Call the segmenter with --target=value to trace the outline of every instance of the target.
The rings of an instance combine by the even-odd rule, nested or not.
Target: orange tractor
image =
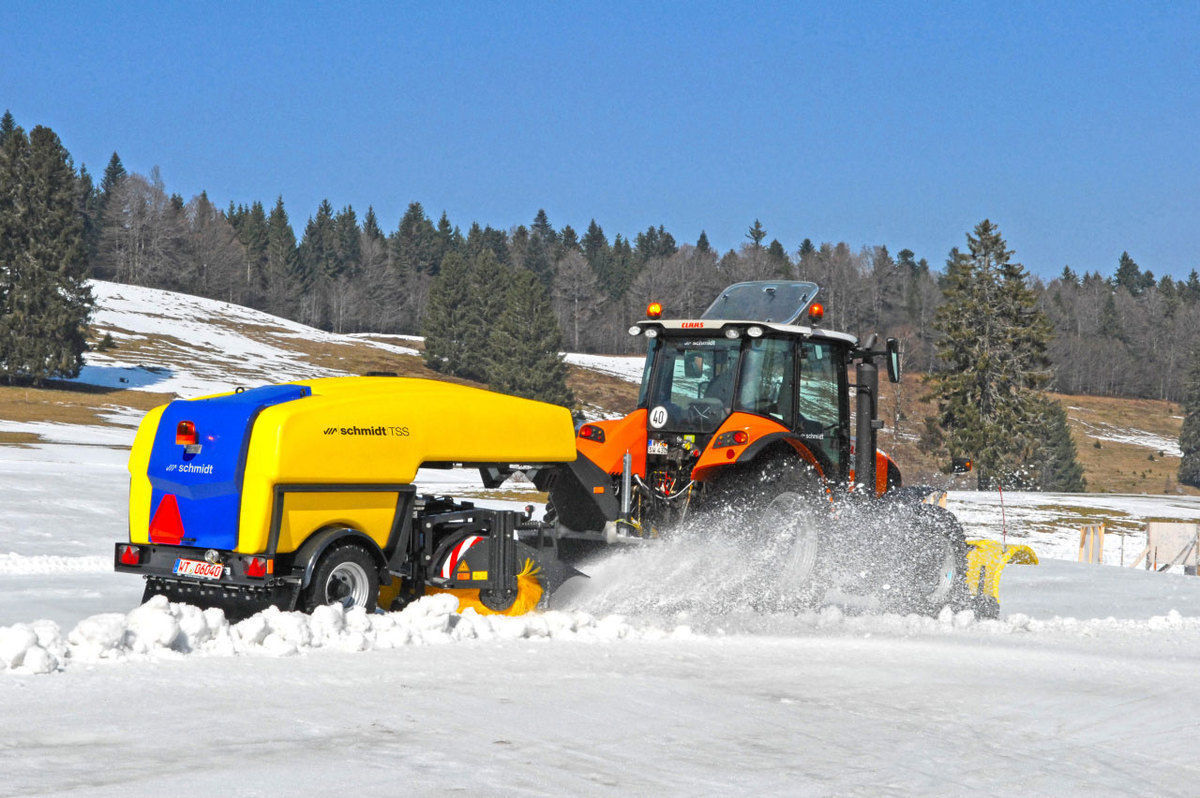
[[[646,339],[648,347],[637,409],[622,419],[584,423],[577,431],[578,456],[574,462],[535,472],[535,483],[549,493],[547,520],[555,523],[558,557],[574,563],[602,546],[657,537],[700,515],[696,528],[743,532],[751,545],[782,542],[771,561],[786,567],[793,600],[812,605],[833,590],[842,595],[869,596],[891,611],[937,612],[944,606],[996,613],[985,593],[966,583],[968,544],[952,513],[924,502],[930,490],[901,488],[901,471],[877,446],[878,361],[883,360],[890,380],[900,380],[900,352],[896,338],[877,349],[875,335],[862,344],[852,335],[821,328],[823,307],[814,301],[819,288],[813,283],[761,281],[730,285],[699,319],[665,319],[657,302],[628,332]]]

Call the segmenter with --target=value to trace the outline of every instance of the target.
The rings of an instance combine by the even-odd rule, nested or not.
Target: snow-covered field
[[[664,554],[625,554],[591,568],[591,580],[561,591],[549,613],[517,619],[459,618],[436,598],[391,616],[267,614],[231,625],[216,613],[156,605],[137,609],[141,580],[111,572],[111,542],[124,536],[125,454],[120,448],[56,443],[0,449],[0,672],[0,795],[314,794],[353,785],[356,791],[378,792],[401,783],[419,795],[456,789],[477,794],[964,794],[1192,793],[1198,773],[1190,755],[1200,709],[1200,579],[1055,561],[1006,571],[1002,620],[978,623],[970,617],[847,616],[835,609],[800,615],[713,612],[697,594],[693,611],[638,611],[636,584],[649,583]],[[421,472],[427,489],[461,491],[475,480],[468,472]],[[1150,496],[1116,504],[1125,512],[1186,514],[1186,507]],[[956,510],[983,524],[995,508],[966,494],[955,497]],[[1013,508],[1043,499],[1008,496]]]
[[[112,543],[126,535],[127,452],[135,416],[115,410],[108,426],[0,421],[0,431],[35,432],[42,442],[0,451],[0,795],[251,795],[353,793],[800,795],[1195,794],[1200,772],[1193,753],[1200,714],[1200,579],[1071,562],[1081,521],[1107,520],[1129,533],[1147,518],[1200,519],[1200,501],[1183,497],[1005,494],[1008,539],[1033,545],[1043,564],[1005,571],[1001,620],[978,622],[968,613],[930,618],[846,614],[834,608],[806,614],[762,614],[715,600],[710,584],[723,567],[703,542],[612,554],[554,597],[550,611],[513,620],[456,615],[436,596],[393,615],[265,613],[233,625],[219,613],[157,602],[140,608],[141,580],[111,572]],[[253,330],[261,313],[99,283],[105,324],[128,335],[204,340],[237,363],[222,371],[219,351],[191,360],[148,362],[91,356],[83,379],[186,394],[225,389],[232,382],[318,376],[312,366],[286,348],[286,334],[313,335],[274,319],[270,339]],[[956,491],[950,505],[973,535],[1001,536],[998,495]],[[421,471],[422,488],[516,506],[512,485],[491,499],[471,472]],[[641,359],[572,355],[583,365],[636,381]],[[192,328],[200,307],[219,321]],[[374,344],[407,348],[400,338]],[[1127,557],[1141,549],[1129,535]]]

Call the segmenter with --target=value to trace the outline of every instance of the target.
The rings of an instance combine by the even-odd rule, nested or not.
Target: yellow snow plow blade
[[[966,581],[973,596],[985,595],[999,601],[1000,578],[1003,571],[1009,564],[1037,565],[1039,561],[1036,554],[1028,545],[1004,545],[991,539],[973,539],[966,541],[968,545]]]

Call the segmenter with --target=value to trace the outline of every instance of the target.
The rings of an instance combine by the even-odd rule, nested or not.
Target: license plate
[[[666,441],[651,440],[648,442],[647,453],[653,455],[664,455],[668,454],[668,446]]]
[[[192,576],[208,579],[220,579],[225,568],[222,564],[181,558],[177,558],[174,564],[173,572],[175,575]]]

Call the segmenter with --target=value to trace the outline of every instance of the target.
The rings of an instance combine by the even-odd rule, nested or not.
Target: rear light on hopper
[[[180,421],[177,426],[176,433],[176,444],[183,446],[195,446],[198,442],[195,424],[190,421]]]
[[[723,433],[714,440],[713,448],[720,448],[744,445],[748,443],[749,437],[747,432],[743,430],[736,430]]]
[[[603,429],[595,425],[588,424],[581,426],[578,433],[579,437],[598,443],[604,443],[605,437]]]
[[[121,546],[120,553],[120,560],[121,564],[126,565],[136,566],[141,564],[141,551],[139,547],[130,545]]]
[[[245,576],[253,578],[261,578],[265,577],[271,569],[272,564],[270,560],[258,557],[253,557],[247,562]]]

